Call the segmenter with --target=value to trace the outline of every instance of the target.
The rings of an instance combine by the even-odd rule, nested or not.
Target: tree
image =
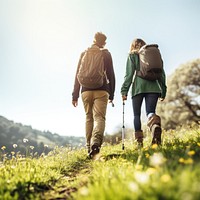
[[[173,74],[169,77],[167,82],[168,90],[166,98],[164,102],[158,104],[158,112],[162,118],[162,124],[163,128],[168,129],[174,129],[178,125],[194,123],[199,123],[200,119],[200,58],[192,61],[185,64],[180,65]]]

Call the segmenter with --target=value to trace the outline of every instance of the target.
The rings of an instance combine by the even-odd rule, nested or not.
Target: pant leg
[[[99,146],[99,147],[102,145],[104,133],[105,128],[106,114],[107,107],[109,95],[106,91],[96,90],[98,91],[94,91],[94,98],[93,113],[94,123],[94,127],[92,135],[92,145],[95,144]]]
[[[91,144],[91,140],[94,123],[93,114],[93,92],[91,91],[86,91],[84,92],[83,92],[81,96],[82,96],[82,99],[83,103],[86,116],[85,126],[86,140],[86,144],[89,151],[89,149]]]
[[[159,96],[159,94],[157,93],[148,93],[150,94],[146,94],[145,97],[146,108],[146,112],[148,119],[147,126],[149,127],[150,131],[152,131],[153,136],[155,135],[154,130],[156,130],[157,134],[158,137],[159,135],[159,138],[156,139],[159,139],[159,143],[161,141],[160,136],[161,132],[161,118],[157,115],[156,114],[156,109],[157,103]]]
[[[144,96],[144,94],[139,94],[137,95],[132,97],[132,105],[133,109],[134,119],[133,124],[134,122],[134,127],[135,131],[141,131],[141,108]]]
[[[159,93],[146,93],[145,95],[145,99],[146,113],[147,117],[149,114],[154,114],[156,113],[156,109],[157,103],[159,97]]]

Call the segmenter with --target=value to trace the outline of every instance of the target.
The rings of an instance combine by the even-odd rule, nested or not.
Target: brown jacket
[[[108,92],[109,94],[109,99],[112,100],[114,99],[115,85],[115,76],[112,59],[110,52],[106,49],[103,49],[104,64],[108,80],[109,80],[109,84],[105,83],[104,84],[102,87],[94,89],[84,88],[86,87],[81,87],[80,83],[79,83],[77,78],[77,74],[79,70],[81,62],[81,60],[85,52],[84,52],[81,54],[77,68],[74,84],[74,87],[72,95],[72,99],[73,101],[77,101],[79,97],[79,93],[81,88],[81,92],[87,91],[98,90],[104,90]]]

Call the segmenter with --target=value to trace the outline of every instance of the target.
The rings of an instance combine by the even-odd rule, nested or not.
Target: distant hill
[[[85,138],[83,137],[65,136],[61,136],[57,134],[54,134],[48,131],[41,131],[34,129],[33,130],[31,126],[22,125],[21,123],[16,123],[13,121],[9,120],[2,116],[0,116],[0,146],[1,150],[4,149],[4,151],[9,153],[13,151],[15,152],[18,151],[22,153],[26,153],[28,149],[28,151],[34,153],[34,152],[39,154],[43,153],[47,153],[51,150],[55,148],[56,146],[61,147],[61,146],[76,147],[84,146],[85,144]]]

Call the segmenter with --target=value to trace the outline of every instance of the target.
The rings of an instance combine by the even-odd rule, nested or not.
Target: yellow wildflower
[[[188,155],[191,156],[195,154],[195,152],[196,151],[192,150],[188,152]]]
[[[180,158],[179,161],[180,163],[184,163],[185,162],[184,158]]]
[[[166,183],[170,181],[171,180],[171,176],[169,174],[166,174],[162,175],[160,179],[161,179],[162,182]]]
[[[146,173],[150,175],[154,174],[157,170],[154,168],[151,167],[147,169]]]
[[[148,151],[149,149],[148,145],[147,147],[143,147],[144,152],[145,151]]]
[[[158,145],[157,144],[153,144],[152,147],[152,149],[157,149]]]
[[[148,158],[150,157],[149,153],[145,153],[145,157]]]
[[[200,142],[199,142],[197,144],[200,148]]]
[[[188,164],[193,164],[193,159],[190,158],[184,161],[186,162],[183,163]]]
[[[143,166],[141,165],[136,165],[135,168],[137,170],[142,170],[143,168]]]

